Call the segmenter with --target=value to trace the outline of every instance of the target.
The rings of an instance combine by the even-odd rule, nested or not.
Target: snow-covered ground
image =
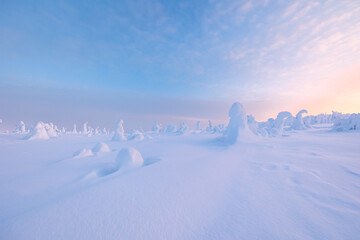
[[[0,134],[0,239],[160,239],[359,239],[360,233],[360,132],[334,132],[329,125],[316,125],[306,130],[286,132],[286,136],[274,138],[255,137],[239,139],[234,145],[227,145],[217,140],[218,134],[201,133],[197,134],[190,133],[178,136],[160,135],[140,141],[111,141],[112,135],[89,136],[78,134],[68,134],[46,140],[23,140],[25,134]],[[119,168],[119,151],[126,147],[137,149],[141,155],[136,152],[130,152],[143,167]]]

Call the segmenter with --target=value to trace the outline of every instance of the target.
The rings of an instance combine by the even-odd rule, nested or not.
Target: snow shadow
[[[123,173],[128,171],[125,171],[120,167],[113,165],[115,166],[110,166],[104,167],[98,170],[93,171],[86,176],[85,178],[94,177],[105,177],[112,174],[117,173]],[[139,168],[142,168],[151,165],[160,161],[162,159],[158,158],[145,158],[144,161],[143,165]],[[134,171],[136,168],[130,170]]]

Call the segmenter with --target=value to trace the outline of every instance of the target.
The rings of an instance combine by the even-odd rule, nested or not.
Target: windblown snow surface
[[[109,135],[92,136],[69,134],[46,140],[25,141],[21,135],[11,134],[0,134],[0,239],[87,239],[287,239],[359,239],[360,233],[360,132],[331,132],[331,126],[316,125],[304,131],[289,131],[285,137],[240,139],[233,145],[227,145],[216,140],[217,134],[187,134],[175,136],[163,135],[141,141],[112,141]],[[125,148],[138,150],[135,155],[144,161],[143,166],[126,170],[118,169],[116,161],[120,150]],[[107,144],[111,152],[101,152],[88,156],[73,158],[74,153],[82,149],[91,149],[99,142]]]

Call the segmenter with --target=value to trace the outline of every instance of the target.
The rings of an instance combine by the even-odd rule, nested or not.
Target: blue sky
[[[0,2],[0,94],[0,105],[3,109],[2,120],[20,118],[31,121],[42,118],[54,121],[62,118],[67,125],[70,121],[82,121],[85,117],[97,124],[123,117],[139,124],[158,118],[168,121],[172,119],[209,119],[226,120],[227,107],[234,101],[241,101],[257,119],[263,120],[283,110],[297,111],[306,107],[311,113],[328,112],[332,109],[347,112],[360,110],[360,1],[355,0],[303,1],[278,0],[240,1],[135,1],[5,1]],[[60,115],[61,111],[65,115],[82,112],[74,120]],[[37,110],[26,112],[28,108]]]

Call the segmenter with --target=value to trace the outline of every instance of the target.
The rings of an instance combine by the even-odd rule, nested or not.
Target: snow
[[[175,134],[174,127],[170,134],[157,134],[150,138],[145,137],[142,141],[112,141],[110,135],[59,134],[53,138],[49,137],[44,122],[38,122],[28,135],[30,139],[41,139],[45,136],[46,141],[23,141],[23,134],[0,134],[0,239],[87,239],[268,239],[331,239],[357,239],[360,234],[360,147],[359,114],[336,114],[301,117],[311,124],[311,128],[296,130],[291,128],[293,122],[285,123],[291,116],[286,112],[279,113],[277,117],[264,123],[256,122],[255,117],[247,116],[244,107],[236,102],[229,111],[229,123],[224,133],[216,132],[211,125],[212,131],[205,131],[200,134]],[[274,129],[283,129],[283,134],[265,138],[260,132],[270,126]],[[117,132],[123,134],[122,121],[117,126]],[[56,132],[56,125],[47,124]],[[146,136],[150,132],[138,132]]]

